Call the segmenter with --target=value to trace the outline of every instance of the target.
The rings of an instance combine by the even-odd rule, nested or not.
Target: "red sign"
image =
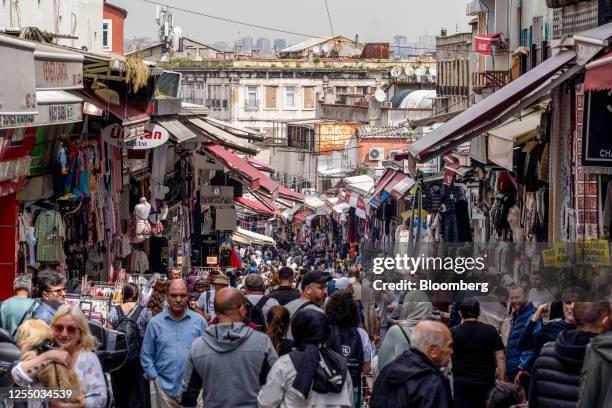
[[[495,33],[493,34],[485,34],[474,37],[474,51],[479,54],[483,55],[488,56],[492,55],[492,45],[493,41],[495,41],[500,37],[500,33]]]

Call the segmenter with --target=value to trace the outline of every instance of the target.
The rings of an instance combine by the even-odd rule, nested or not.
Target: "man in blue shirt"
[[[37,306],[32,315],[32,319],[37,319],[45,321],[49,326],[57,310],[65,301],[65,278],[60,273],[53,271],[50,272],[44,272],[39,275],[38,285],[42,300],[38,307]]]
[[[167,294],[168,308],[153,318],[148,324],[143,342],[141,354],[141,362],[146,378],[154,381],[158,408],[180,408],[181,382],[183,372],[192,342],[202,334],[207,326],[206,321],[198,314],[188,309],[188,289],[186,284],[181,278],[171,282]]]

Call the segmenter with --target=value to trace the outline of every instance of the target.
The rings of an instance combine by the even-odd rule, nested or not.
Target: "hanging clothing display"
[[[65,229],[61,214],[57,211],[44,211],[37,217],[35,225],[35,234],[37,242],[36,247],[36,258],[39,263],[61,263],[64,259],[63,242],[65,235]]]

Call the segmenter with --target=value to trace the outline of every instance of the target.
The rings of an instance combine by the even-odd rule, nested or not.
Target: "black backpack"
[[[138,304],[130,312],[127,316],[125,316],[121,307],[116,305],[116,309],[118,316],[118,321],[113,325],[114,329],[125,334],[127,346],[127,361],[133,361],[139,359],[141,350],[142,340],[137,323],[140,314],[144,308]]]
[[[266,303],[270,297],[265,295],[254,305],[247,299],[246,305],[247,307],[247,324],[252,323],[257,326],[257,330],[261,332],[266,332],[266,320],[265,316],[263,312],[263,307]]]
[[[364,352],[361,337],[356,327],[345,327],[331,326],[330,333],[326,344],[328,348],[343,356],[347,362],[348,369],[354,384],[361,384],[361,378],[362,368],[364,361]]]

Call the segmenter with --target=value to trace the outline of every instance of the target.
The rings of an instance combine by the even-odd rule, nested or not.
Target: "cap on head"
[[[342,277],[337,279],[336,278],[334,288],[337,290],[341,290],[346,289],[356,281],[356,279],[354,278]]]
[[[319,271],[310,271],[305,274],[302,282],[302,286],[305,287],[313,283],[326,283],[332,279],[330,275],[326,274]]]

